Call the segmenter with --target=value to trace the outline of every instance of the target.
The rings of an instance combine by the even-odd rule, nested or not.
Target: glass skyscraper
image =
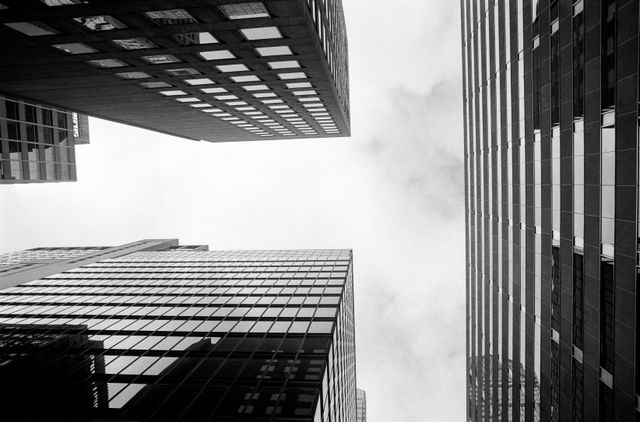
[[[640,421],[640,349],[637,336],[639,300],[636,287],[638,278],[638,107],[639,5],[637,1],[538,0],[490,1],[461,0],[464,104],[467,267],[467,405],[469,421]]]
[[[206,246],[180,246],[176,240],[145,240],[117,247],[42,248],[0,256],[1,289],[0,294],[0,369],[3,415],[16,415],[24,420],[185,421],[356,421],[356,380],[353,311],[353,274],[351,250],[208,251]]]
[[[34,102],[47,104],[93,116],[189,139],[216,142],[251,140],[350,136],[349,81],[346,27],[341,0],[270,0],[254,1],[198,0],[193,1],[165,0],[3,0],[0,5],[0,92]]]

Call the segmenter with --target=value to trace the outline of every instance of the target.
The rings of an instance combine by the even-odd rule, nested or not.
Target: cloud
[[[464,200],[464,188],[461,122],[458,117],[461,105],[460,98],[461,88],[458,80],[447,79],[439,82],[427,93],[423,95],[401,87],[394,88],[387,92],[388,101],[382,102],[383,106],[379,107],[376,114],[378,118],[370,120],[376,123],[368,129],[362,149],[373,157],[376,167],[382,172],[381,177],[387,178],[408,194],[419,199],[425,208],[444,218],[452,218],[462,211]]]

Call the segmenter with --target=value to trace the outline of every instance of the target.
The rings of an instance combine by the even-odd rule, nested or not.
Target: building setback
[[[350,131],[347,41],[341,0],[270,0],[241,2],[228,0],[158,0],[152,1],[108,0],[3,0],[0,6],[0,93],[194,140],[219,141],[348,136]]]
[[[19,415],[25,420],[46,420],[227,421],[356,421],[356,393],[353,306],[352,257],[351,250],[208,251],[206,246],[179,246],[176,240],[146,240],[111,248],[42,248],[0,256],[0,267],[4,288],[0,293],[0,370],[4,415]]]
[[[16,99],[0,96],[0,184],[76,181],[75,145],[89,143],[88,117],[87,116]]]
[[[640,348],[637,343],[638,211],[638,1],[584,1],[461,1],[464,103],[467,269],[467,408],[469,421],[640,421]]]

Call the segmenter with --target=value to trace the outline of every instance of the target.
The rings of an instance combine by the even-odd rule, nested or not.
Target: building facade
[[[0,96],[0,184],[76,181],[75,145],[89,143],[88,116],[17,99]]]
[[[0,257],[6,287],[0,291],[0,355],[4,414],[20,414],[26,420],[46,420],[229,421],[356,421],[356,397],[352,255],[350,250],[208,251],[205,246],[179,246],[176,240],[146,240],[112,248],[41,248]],[[19,279],[19,273],[31,272]]]
[[[203,0],[144,1],[118,0],[3,0],[0,5],[0,93],[194,140],[221,141],[348,136],[350,130],[347,37],[341,0],[265,0],[261,1]]]
[[[640,359],[637,331],[638,229],[638,52],[639,6],[637,1],[611,0],[543,0],[485,1],[461,0],[464,104],[467,268],[467,408],[469,421],[628,421],[639,420]]]

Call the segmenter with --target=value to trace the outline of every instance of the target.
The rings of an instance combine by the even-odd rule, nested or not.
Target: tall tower
[[[639,420],[640,356],[637,342],[638,212],[638,1],[545,0],[483,1],[461,0],[464,101],[467,268],[467,408],[469,421],[628,421]]]
[[[3,0],[0,6],[0,93],[89,115],[194,140],[226,141],[350,136],[349,79],[346,28],[341,0],[272,0],[250,1],[208,0],[111,0]]]
[[[3,280],[13,279],[0,293],[0,348],[3,407],[32,421],[44,417],[62,420],[122,420],[309,421],[356,421],[356,380],[353,311],[353,275],[351,250],[208,251],[202,246],[181,246],[174,240],[147,240],[111,248],[42,248],[1,257]]]

